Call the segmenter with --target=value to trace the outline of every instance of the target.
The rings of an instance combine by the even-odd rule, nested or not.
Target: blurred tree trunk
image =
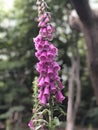
[[[90,6],[89,5],[89,1],[87,0],[71,0],[71,1],[75,8],[79,17],[72,17],[70,23],[71,23],[71,27],[81,30],[84,34],[86,42],[87,50],[87,60],[90,73],[90,78],[91,76],[92,83],[94,90],[96,98],[97,103],[98,105],[98,11],[95,12],[91,10]]]
[[[76,46],[78,46],[73,44],[77,44],[75,42],[71,43],[74,45],[71,47],[72,56],[71,59],[72,66],[70,70],[70,75],[69,79],[68,92],[69,92],[68,97],[68,102],[67,113],[67,117],[66,130],[74,130],[74,128],[75,120],[79,105],[80,105],[81,93],[81,89],[80,76],[80,72],[79,74],[80,66],[79,68],[80,64],[80,59],[78,49]]]

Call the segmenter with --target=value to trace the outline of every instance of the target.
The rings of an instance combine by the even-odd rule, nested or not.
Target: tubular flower
[[[34,37],[35,49],[38,51],[35,54],[39,61],[37,64],[37,70],[40,74],[40,76],[38,80],[39,94],[38,99],[39,97],[40,102],[42,105],[46,105],[46,104],[49,100],[51,95],[54,95],[57,102],[62,102],[64,100],[64,96],[63,96],[61,91],[64,87],[60,80],[58,73],[60,71],[60,67],[56,61],[55,62],[55,57],[58,53],[58,49],[50,42],[53,40],[53,33],[55,30],[53,26],[52,26],[50,22],[51,20],[51,15],[50,13],[45,11],[45,5],[44,0],[39,0],[37,1],[38,9],[38,13],[39,15],[38,20],[39,24],[38,25],[39,29],[39,33],[37,37],[35,39]]]

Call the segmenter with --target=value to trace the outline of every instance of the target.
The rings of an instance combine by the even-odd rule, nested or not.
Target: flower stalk
[[[36,84],[35,85],[37,88],[39,95],[36,94],[37,91],[35,91],[35,93],[34,94],[38,95],[36,96],[38,97],[34,96],[35,99],[34,100],[35,105],[33,107],[37,109],[34,109],[33,116],[29,124],[29,126],[31,129],[32,130],[44,130],[45,127],[48,127],[49,130],[54,130],[55,126],[54,125],[54,119],[53,115],[54,109],[54,102],[56,101],[60,103],[62,103],[62,102],[65,98],[62,93],[62,90],[64,87],[60,79],[59,75],[60,67],[56,61],[55,62],[55,58],[58,54],[58,50],[52,43],[53,37],[53,33],[55,30],[51,23],[51,13],[46,11],[48,6],[47,5],[44,0],[37,0],[36,5],[37,3],[38,9],[38,21],[39,33],[37,37],[35,38],[34,39],[35,47],[36,51],[35,55],[38,59],[38,61],[36,69],[39,73],[40,74]],[[48,113],[49,117],[49,122],[45,121],[43,116],[44,110],[46,110]],[[48,106],[47,104],[49,104],[49,105],[48,109],[50,110],[45,109],[43,110],[46,106]],[[34,83],[36,83],[35,81]],[[39,110],[38,108],[39,106]],[[41,109],[41,113],[40,111]]]
[[[50,98],[49,107],[49,130],[54,130],[53,125],[53,110],[54,112],[53,108],[54,106],[52,100]]]

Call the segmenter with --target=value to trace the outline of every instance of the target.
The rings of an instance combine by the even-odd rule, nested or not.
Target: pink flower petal
[[[40,101],[42,105],[46,105],[47,101],[46,96],[44,94],[41,99],[40,100]]]
[[[44,89],[44,93],[42,94],[46,95],[50,95],[49,88],[47,85]]]
[[[56,95],[56,99],[58,102],[62,102],[65,98],[62,93],[61,91],[57,91]]]

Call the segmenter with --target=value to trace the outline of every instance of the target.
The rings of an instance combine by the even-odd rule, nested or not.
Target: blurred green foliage
[[[10,11],[6,12],[1,7],[0,10],[0,110],[1,118],[4,114],[8,114],[10,110],[11,109],[16,107],[21,106],[24,108],[26,113],[29,113],[32,108],[32,82],[35,76],[39,75],[36,71],[36,64],[37,60],[34,54],[35,53],[34,44],[32,38],[36,36],[37,36],[38,32],[37,21],[37,13],[36,0],[15,0],[14,4],[14,8]],[[52,14],[52,24],[55,26],[56,30],[54,37],[53,43],[59,48],[59,54],[57,58],[57,60],[63,70],[60,72],[61,78],[66,88],[63,92],[67,94],[67,87],[69,75],[69,70],[71,66],[70,58],[72,54],[70,47],[73,43],[77,44],[78,46],[79,51],[81,60],[80,69],[81,80],[82,86],[82,99],[81,103],[77,117],[77,123],[80,124],[85,125],[92,124],[96,126],[96,122],[98,122],[98,112],[98,108],[96,108],[95,98],[89,77],[89,75],[86,63],[86,51],[85,42],[82,34],[71,30],[68,24],[68,20],[71,9],[72,11],[72,7],[70,4],[68,0],[62,0],[62,2],[59,0],[47,0],[47,3]],[[66,100],[63,104],[65,112],[67,105],[67,101]]]

